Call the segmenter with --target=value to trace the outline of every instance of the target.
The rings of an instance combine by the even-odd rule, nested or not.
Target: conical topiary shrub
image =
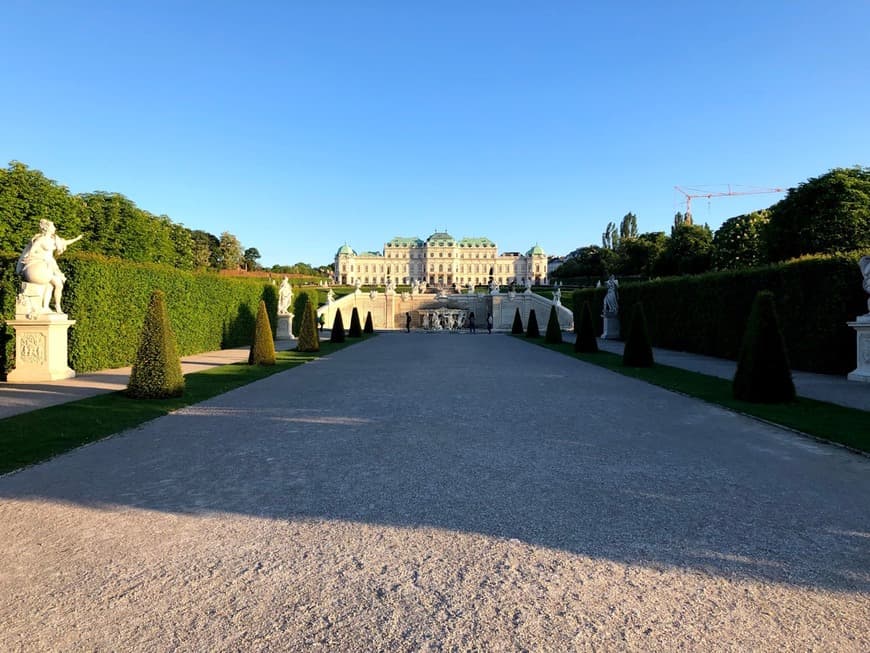
[[[743,339],[737,368],[733,383],[733,395],[736,399],[759,403],[781,403],[793,400],[796,394],[790,370],[786,348],[777,317],[773,293],[765,290],[757,294],[753,304]]]
[[[580,353],[594,353],[599,351],[595,334],[590,307],[588,302],[584,302],[581,311],[579,328],[576,332],[576,337],[574,345],[574,351]]]
[[[135,362],[134,362],[126,392],[128,396],[143,399],[157,399],[181,396],[184,390],[184,379],[174,336],[172,332],[165,303],[165,295],[161,290],[155,290],[152,294],[146,312]]]
[[[310,299],[304,303],[303,313],[299,329],[297,344],[297,351],[302,352],[315,352],[320,350],[320,345],[317,324],[316,310],[312,301]]]
[[[345,334],[342,315],[340,309],[337,309],[331,331],[330,342],[336,343],[345,342]]]
[[[642,304],[638,302],[633,308],[631,321],[627,340],[624,347],[623,360],[623,365],[630,367],[653,367],[654,361],[652,349]]]
[[[545,338],[545,342],[551,344],[556,344],[563,343],[561,329],[558,318],[556,306],[552,306],[549,316]]]
[[[511,332],[514,335],[522,335],[524,332],[521,315],[519,308],[516,308],[515,315],[513,321]]]
[[[535,310],[531,309],[529,314],[527,330],[526,331],[526,338],[539,338],[540,336]]]
[[[276,357],[271,326],[268,316],[266,304],[264,300],[260,300],[255,324],[253,340],[249,355],[248,364],[253,365],[274,365],[276,361]]]
[[[359,315],[358,311],[356,307],[354,307],[352,313],[350,326],[348,332],[348,337],[359,338],[361,337],[362,333]]]
[[[368,312],[363,330],[363,333],[370,334],[374,333],[372,316],[370,312]]]

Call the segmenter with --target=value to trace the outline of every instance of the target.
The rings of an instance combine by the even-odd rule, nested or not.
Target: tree
[[[618,247],[619,241],[619,233],[614,222],[609,222],[606,227],[605,231],[602,235],[602,248],[609,250],[614,250]]]
[[[617,255],[613,250],[592,245],[576,249],[569,254],[567,260],[551,275],[556,278],[590,277],[598,279],[608,277],[616,263]]]
[[[523,334],[524,330],[522,322],[521,313],[518,307],[515,312],[515,315],[513,320],[511,333],[514,335],[519,335]]]
[[[762,234],[767,258],[771,262],[784,260],[806,254],[835,252],[870,248],[870,168],[855,167],[851,168],[837,168],[790,189],[785,198],[770,208],[769,223]]]
[[[554,304],[551,308],[548,320],[547,329],[545,335],[545,342],[551,344],[559,344],[563,342],[556,306]]]
[[[265,300],[260,300],[255,325],[252,345],[249,354],[248,365],[275,365],[276,358],[272,330],[267,311]]]
[[[627,239],[632,239],[636,238],[638,234],[637,227],[637,219],[636,215],[629,211],[623,218],[621,222],[619,236],[621,244]]]
[[[660,276],[691,274],[696,274],[708,271],[712,268],[712,233],[707,225],[683,224],[673,229],[671,237],[667,240],[664,250],[657,261],[654,272]]]
[[[762,248],[762,233],[769,220],[768,211],[762,210],[734,217],[725,221],[716,232],[713,239],[713,267],[718,270],[735,269],[756,266],[764,262]]]
[[[654,361],[652,349],[642,304],[638,302],[634,306],[627,340],[624,347],[623,358],[623,366],[632,367],[653,367]]]
[[[175,339],[170,324],[165,302],[165,294],[159,290],[153,290],[143,324],[139,346],[126,391],[128,396],[141,399],[159,399],[180,396],[184,390],[184,379]]]
[[[212,234],[201,230],[193,230],[191,236],[193,241],[194,257],[194,265],[196,269],[213,268],[218,268],[220,259],[220,242],[218,238]]]
[[[618,252],[618,265],[615,272],[621,275],[640,275],[648,277],[652,277],[658,261],[667,246],[668,238],[664,232],[648,232],[634,238],[622,239]]]
[[[795,389],[789,367],[787,352],[774,305],[774,294],[768,291],[762,291],[757,294],[752,307],[742,344],[736,372],[732,385],[734,398],[745,401],[761,403],[779,403],[791,401],[795,398]]]
[[[681,212],[677,212],[674,217],[672,229],[672,236],[676,229],[685,226],[693,226],[693,221],[692,215],[689,211],[684,214]]]
[[[170,222],[170,237],[175,253],[174,267],[184,270],[191,270],[195,268],[194,249],[195,245],[193,240],[191,231],[180,224],[175,224]]]
[[[331,331],[330,342],[336,343],[345,342],[345,333],[341,311],[340,309],[336,309],[334,320]]]
[[[576,333],[576,337],[574,347],[574,351],[580,353],[593,353],[599,351],[593,325],[590,307],[588,302],[584,302],[581,311],[581,316],[579,328]]]
[[[219,244],[219,267],[222,269],[230,269],[234,270],[240,267],[243,256],[242,246],[238,238],[226,231],[221,234]]]
[[[0,251],[21,252],[33,235],[39,231],[39,220],[45,218],[54,221],[60,233],[72,237],[84,231],[84,205],[80,198],[70,194],[67,188],[44,176],[42,172],[28,168],[25,164],[13,160],[6,169],[0,169]],[[81,244],[82,250],[97,251],[87,244],[87,233]]]
[[[261,255],[256,247],[246,248],[243,254],[243,257],[245,264],[247,270],[257,270],[259,267],[257,262],[261,257]]]

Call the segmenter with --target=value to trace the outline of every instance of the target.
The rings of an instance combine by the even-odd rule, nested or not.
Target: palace
[[[335,258],[335,282],[342,284],[360,284],[385,285],[391,281],[398,284],[410,284],[417,281],[433,285],[486,285],[493,281],[499,285],[507,285],[513,282],[522,286],[528,278],[534,285],[547,283],[547,256],[538,244],[523,254],[516,252],[499,253],[496,244],[486,238],[463,238],[459,240],[445,232],[436,232],[426,239],[395,237],[384,245],[383,252],[373,251],[358,253],[345,243],[337,252]]]

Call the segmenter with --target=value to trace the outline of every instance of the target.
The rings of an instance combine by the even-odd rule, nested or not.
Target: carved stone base
[[[602,339],[620,339],[620,321],[618,315],[614,314],[606,314],[602,316],[604,325],[603,332],[601,336]]]
[[[856,331],[856,342],[857,366],[855,370],[847,375],[848,380],[870,383],[870,314],[859,317],[857,321],[846,323]]]
[[[293,314],[279,314],[277,318],[276,336],[276,340],[295,340],[295,337],[292,333],[292,324]]]
[[[15,368],[9,372],[6,380],[10,383],[34,383],[72,378],[76,374],[68,365],[68,328],[76,323],[64,314],[45,314],[38,319],[14,320],[6,322],[15,329],[16,349],[16,357]]]

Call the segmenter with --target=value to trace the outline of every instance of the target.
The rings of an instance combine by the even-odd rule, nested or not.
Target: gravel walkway
[[[767,650],[869,651],[870,635],[870,460],[612,373],[503,335],[386,334],[0,480],[0,650],[358,651],[475,650]]]

